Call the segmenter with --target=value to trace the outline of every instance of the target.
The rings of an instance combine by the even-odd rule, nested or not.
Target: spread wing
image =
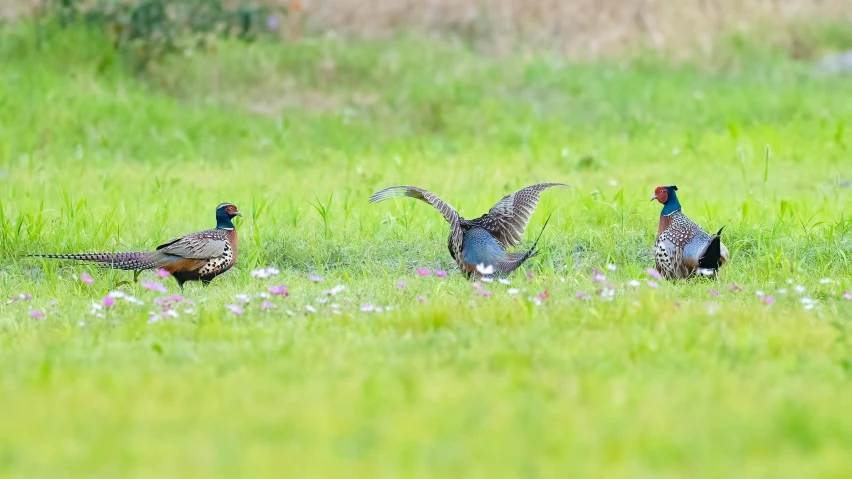
[[[157,247],[157,250],[167,254],[189,259],[210,259],[223,256],[227,245],[227,238],[224,233],[218,230],[209,230],[183,236],[169,241]]]
[[[524,188],[514,193],[507,195],[491,208],[489,213],[471,222],[489,231],[504,248],[520,244],[521,238],[530,219],[540,199],[540,194],[545,190],[552,187],[559,187],[568,188],[568,185],[559,183],[538,183]]]
[[[375,203],[383,201],[390,198],[401,197],[405,196],[421,200],[436,208],[452,226],[454,221],[459,223],[459,214],[453,207],[432,193],[422,188],[411,186],[394,186],[382,190],[373,194],[368,202]]]
[[[402,185],[390,187],[374,193],[369,200],[370,203],[377,203],[391,198],[400,197],[411,197],[426,202],[438,210],[450,225],[450,236],[448,242],[448,246],[453,257],[457,262],[462,261],[463,256],[462,253],[463,233],[461,225],[462,220],[456,210],[450,205],[432,193],[422,188]]]

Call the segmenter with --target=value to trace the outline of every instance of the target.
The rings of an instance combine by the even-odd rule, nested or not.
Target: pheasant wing
[[[227,239],[224,233],[218,230],[209,230],[183,236],[169,241],[157,247],[157,250],[167,254],[189,259],[211,259],[223,256],[227,245]]]
[[[492,207],[488,214],[472,222],[489,231],[505,249],[520,244],[521,238],[530,219],[540,199],[540,194],[545,190],[552,187],[570,187],[561,183],[540,183],[523,188],[518,191],[505,196],[496,204]]]
[[[448,222],[452,225],[454,221],[459,222],[459,214],[453,207],[432,193],[422,188],[411,186],[394,186],[382,190],[373,194],[368,202],[373,203],[377,203],[392,198],[405,196],[417,199],[426,202],[438,210]]]
[[[370,203],[377,203],[391,198],[400,197],[411,197],[426,202],[438,210],[450,225],[451,230],[448,245],[453,258],[461,265],[463,261],[462,249],[463,239],[463,233],[461,225],[462,220],[454,207],[427,190],[419,187],[402,185],[386,188],[373,194],[369,200]]]

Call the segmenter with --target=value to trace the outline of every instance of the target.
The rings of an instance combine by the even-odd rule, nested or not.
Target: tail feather
[[[721,233],[724,228],[723,226],[711,239],[703,255],[699,260],[698,264],[698,268],[715,270],[719,268],[722,262],[721,251]]]
[[[506,260],[503,261],[497,266],[499,271],[509,273],[513,271],[519,267],[530,258],[537,256],[541,252],[537,248],[538,243],[552,215],[552,212],[547,218],[539,234],[531,248],[527,251],[523,253],[506,253]]]
[[[62,259],[91,262],[97,263],[101,266],[124,270],[139,270],[152,269],[161,266],[155,255],[149,252],[124,252],[120,253],[92,253],[70,254],[45,254],[27,255],[31,257],[38,257],[54,259]]]

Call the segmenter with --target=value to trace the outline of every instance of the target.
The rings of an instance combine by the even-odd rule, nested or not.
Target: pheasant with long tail
[[[493,271],[498,274],[508,274],[520,267],[525,261],[538,254],[537,246],[541,233],[531,248],[525,252],[507,252],[508,247],[520,245],[521,237],[540,198],[541,192],[552,187],[569,187],[560,183],[541,183],[532,185],[505,196],[484,215],[472,220],[465,219],[450,205],[425,189],[413,186],[395,186],[384,189],[372,195],[369,202],[376,203],[390,198],[406,196],[423,201],[431,205],[441,213],[450,225],[450,233],[448,239],[448,249],[461,271],[467,276],[482,276],[484,271]]]
[[[101,266],[115,269],[135,271],[134,282],[141,271],[161,268],[169,272],[176,280],[180,288],[188,281],[201,281],[205,287],[217,276],[227,271],[235,264],[237,257],[237,235],[232,219],[236,216],[242,216],[237,207],[229,203],[222,203],[216,207],[216,228],[186,235],[173,239],[157,247],[155,251],[145,252],[56,254],[38,254],[29,256],[83,261],[96,263]]]

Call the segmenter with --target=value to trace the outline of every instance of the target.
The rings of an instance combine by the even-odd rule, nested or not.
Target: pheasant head
[[[681,206],[676,195],[677,187],[673,185],[671,186],[658,186],[655,190],[654,196],[652,196],[651,201],[657,200],[660,203],[664,205],[661,215],[667,216],[681,209]]]
[[[235,228],[232,220],[235,216],[242,216],[242,215],[235,205],[228,203],[219,204],[216,209],[217,229],[223,229],[232,230]]]

